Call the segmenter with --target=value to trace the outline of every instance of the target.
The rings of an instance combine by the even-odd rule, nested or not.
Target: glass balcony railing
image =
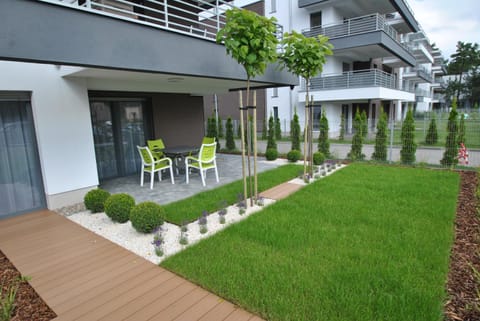
[[[368,87],[382,87],[401,90],[398,84],[397,78],[393,75],[377,69],[369,69],[365,70],[360,70],[345,72],[339,75],[326,75],[319,77],[311,78],[310,89],[313,90],[327,90],[344,89]],[[306,88],[304,81],[301,88],[304,92]]]

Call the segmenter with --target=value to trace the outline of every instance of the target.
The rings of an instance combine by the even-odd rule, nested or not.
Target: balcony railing
[[[360,70],[345,72],[340,75],[325,75],[320,77],[312,78],[310,85],[310,90],[326,90],[343,89],[369,87],[382,87],[394,89],[400,89],[397,83],[397,78],[393,75],[377,69],[369,69],[367,70]],[[302,90],[306,90],[305,81],[302,84]]]
[[[332,39],[377,31],[383,31],[386,33],[398,43],[401,44],[398,33],[394,28],[387,23],[384,16],[377,13],[345,20],[341,23],[339,23],[310,28],[302,30],[303,34],[308,37],[314,37],[318,35],[324,35]]]
[[[413,67],[407,67],[405,70],[405,77],[408,77],[408,74],[413,74],[412,73],[414,74],[414,77],[418,77],[426,81],[427,82],[431,83],[433,82],[433,78],[430,72],[425,67],[418,65],[418,66],[411,68]],[[412,76],[410,75],[410,79]]]
[[[229,0],[197,0],[193,1],[181,0],[172,1],[164,0],[51,0],[36,0],[87,11],[137,23],[143,24],[158,28],[172,31],[213,41],[215,41],[217,33],[225,24],[225,12],[234,7]],[[277,25],[277,37],[281,37],[283,30],[282,26]]]
[[[420,89],[417,88],[415,91],[415,95],[417,96],[424,97],[429,97],[430,99],[431,95],[430,92],[426,90]]]

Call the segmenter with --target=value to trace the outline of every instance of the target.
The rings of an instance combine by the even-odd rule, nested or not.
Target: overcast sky
[[[449,59],[451,54],[456,51],[456,43],[459,41],[475,43],[480,43],[480,0],[407,0],[412,8],[416,18],[425,31],[430,41],[436,43],[437,47],[441,50],[444,57]]]

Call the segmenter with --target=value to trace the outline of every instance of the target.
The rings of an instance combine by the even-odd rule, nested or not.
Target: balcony
[[[390,25],[386,21],[385,17],[377,13],[374,14],[348,19],[340,23],[309,28],[302,31],[305,36],[312,37],[319,35],[324,35],[329,37],[335,51],[348,50],[355,48],[359,50],[364,50],[364,56],[371,58],[388,57],[393,55],[401,59],[408,65],[415,66],[415,58],[409,48],[401,44],[397,31]]]
[[[215,42],[216,33],[224,24],[224,12],[232,6],[225,0],[208,1],[204,0],[133,0],[1,0],[0,8],[0,59],[81,67],[85,70],[75,71],[75,75],[85,77],[135,79],[137,83],[143,85],[150,78],[149,84],[157,84],[157,91],[164,90],[159,84],[171,85],[167,80],[176,75],[186,80],[182,85],[177,84],[177,89],[196,94],[227,91],[244,87],[242,83],[246,77],[244,69],[232,58],[226,54],[225,47]],[[297,78],[285,71],[280,71],[272,64],[267,69],[265,74],[254,79],[254,87],[286,86],[298,84]],[[187,82],[194,82],[197,86],[185,86]],[[119,75],[120,71],[129,73]]]
[[[430,72],[425,68],[421,66],[418,66],[414,68],[406,68],[404,72],[403,78],[411,81],[417,83],[431,83],[433,82],[433,78]]]
[[[311,80],[310,89],[314,91],[317,90],[346,89],[351,88],[374,87],[383,87],[393,89],[398,89],[396,77],[392,75],[377,69],[371,69],[367,70],[362,70],[345,72],[340,75],[327,75],[320,77],[312,78]],[[305,83],[302,83],[302,90],[305,90]]]

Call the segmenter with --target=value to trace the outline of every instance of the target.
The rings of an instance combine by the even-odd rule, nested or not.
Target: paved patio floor
[[[171,185],[169,174],[165,173],[159,183],[156,175],[153,190],[149,186],[150,179],[149,174],[145,174],[145,182],[143,187],[140,186],[140,175],[138,174],[131,176],[113,179],[101,183],[100,187],[107,190],[111,193],[127,193],[134,197],[137,203],[147,201],[153,201],[161,204],[165,204],[192,196],[200,192],[215,188],[242,178],[241,156],[237,155],[217,154],[217,163],[219,175],[219,183],[216,182],[215,175],[213,170],[208,170],[206,178],[206,187],[202,186],[201,178],[198,172],[191,174],[188,185],[185,181],[185,173],[175,176],[175,184]],[[264,161],[266,158],[258,157],[258,171],[260,172],[278,167],[278,163]],[[251,167],[253,169],[253,163]]]

